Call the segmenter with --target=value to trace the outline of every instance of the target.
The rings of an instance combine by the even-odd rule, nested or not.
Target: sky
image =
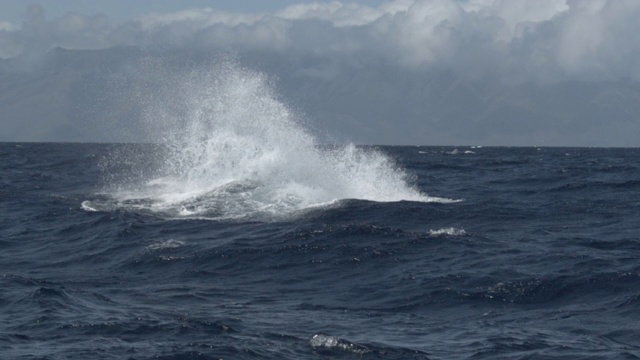
[[[187,1],[61,0],[26,5],[24,1],[4,0],[0,5],[0,59],[14,57],[28,50],[38,49],[44,51],[56,46],[72,49],[93,49],[124,45],[168,44],[177,46],[206,48],[213,45],[238,46],[284,50],[297,49],[326,53],[366,51],[380,55],[406,66],[446,67],[472,76],[493,73],[512,81],[524,80],[553,81],[560,79],[606,80],[627,78],[640,81],[640,42],[635,40],[640,32],[640,2],[636,0],[410,0],[343,2],[333,1],[315,2],[299,0],[257,1],[215,1],[193,0]]]
[[[634,86],[640,82],[640,43],[637,39],[640,32],[640,0],[437,0],[353,1],[256,0],[218,1],[190,0],[186,1],[62,0],[27,3],[16,0],[2,0],[0,4],[0,59],[37,57],[55,47],[70,49],[106,49],[119,46],[134,46],[194,50],[210,50],[223,48],[277,52],[284,57],[294,53],[325,59],[344,59],[366,54],[366,58],[421,76],[427,73],[448,72],[470,84],[486,78],[505,87],[527,86],[530,94],[540,87],[555,87],[563,83],[580,83],[589,88],[594,84],[602,84],[602,91],[595,90],[593,97],[582,102],[592,102],[608,95],[607,102],[613,93],[631,104],[636,95]],[[340,72],[330,66],[298,71],[327,79]],[[637,124],[625,119],[624,129],[636,129]],[[516,99],[511,107],[524,108],[523,99]],[[528,107],[547,106],[536,100]],[[487,104],[505,97],[492,99],[482,98]],[[629,109],[629,120],[639,116]]]

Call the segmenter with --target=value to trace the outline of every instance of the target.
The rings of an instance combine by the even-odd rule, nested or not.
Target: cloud
[[[470,77],[494,76],[508,82],[530,81],[547,82],[562,80],[614,80],[622,78],[640,82],[640,43],[635,39],[640,30],[640,2],[632,0],[398,0],[388,2],[376,7],[338,1],[296,4],[272,13],[231,13],[208,8],[149,15],[123,24],[113,25],[104,15],[86,16],[69,13],[56,19],[47,19],[41,6],[31,5],[21,29],[10,23],[0,23],[0,57],[5,58],[36,50],[45,50],[57,46],[74,49],[84,48],[93,49],[124,45],[154,46],[199,49],[235,48],[250,49],[270,49],[282,52],[293,50],[326,55],[364,52],[412,69],[438,68],[451,70]]]
[[[277,17],[290,20],[317,20],[329,22],[334,26],[338,27],[361,26],[369,24],[389,12],[388,11],[355,4],[344,4],[337,1],[333,1],[329,3],[317,3],[292,5],[276,13]]]
[[[190,9],[173,13],[163,14],[152,14],[145,16],[138,20],[143,31],[152,31],[164,27],[176,25],[186,25],[193,30],[199,30],[216,25],[222,25],[232,27],[239,25],[250,25],[261,19],[266,14],[242,14],[217,11],[211,8],[206,8],[202,9]]]
[[[0,31],[8,31],[8,32],[17,30],[18,28],[17,26],[10,22],[6,22],[0,21]]]
[[[10,58],[23,54],[30,55],[47,51],[56,46],[74,49],[98,49],[118,45],[108,40],[114,29],[105,15],[86,16],[72,13],[68,13],[61,17],[51,20],[47,20],[44,8],[39,5],[29,5],[21,29],[11,24],[0,23],[0,58]]]

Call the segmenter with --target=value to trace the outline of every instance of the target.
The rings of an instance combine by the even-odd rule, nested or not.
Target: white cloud
[[[402,54],[400,58],[412,64],[441,62],[447,60],[452,56],[456,42],[456,32],[460,31],[467,22],[467,14],[460,5],[453,1],[447,0],[436,0],[432,1],[417,1],[407,9],[381,21],[383,28],[388,31],[377,30],[381,36],[380,40],[397,45],[397,50]]]
[[[367,6],[352,4],[344,4],[337,1],[333,1],[329,3],[316,3],[292,5],[276,13],[275,16],[285,19],[292,20],[316,20],[327,21],[337,27],[360,26],[369,24],[389,12],[380,9],[372,8]]]
[[[15,31],[19,28],[16,25],[10,22],[2,21],[0,21],[0,31]]]
[[[476,13],[482,17],[499,19],[502,23],[504,33],[498,34],[500,40],[505,41],[509,41],[517,37],[522,36],[523,31],[532,25],[552,19],[556,15],[568,10],[568,6],[566,0],[523,1],[518,0],[470,0],[461,4],[467,12]]]
[[[640,24],[636,21],[640,15],[640,2],[632,0],[594,1],[587,2],[573,2],[571,11],[562,18],[557,36],[558,41],[557,56],[558,65],[564,73],[578,75],[590,73],[595,77],[607,78],[612,77],[622,77],[626,71],[637,72],[640,58],[640,45],[637,40],[637,36],[640,32]]]
[[[534,80],[549,81],[560,79],[609,79],[628,78],[640,81],[640,44],[636,39],[640,29],[640,1],[634,0],[396,0],[374,7],[336,1],[298,4],[273,13],[230,13],[209,8],[191,9],[173,13],[151,14],[129,23],[114,26],[103,16],[88,17],[72,13],[47,21],[41,7],[31,6],[22,29],[8,23],[0,23],[0,57],[9,57],[34,48],[42,49],[58,46],[70,48],[99,48],[120,45],[155,45],[204,48],[247,48],[285,50],[290,49],[330,54],[366,51],[373,56],[380,56],[407,66],[420,68],[436,66],[475,76],[490,74],[501,76],[510,81]]]
[[[17,32],[20,29],[12,23],[8,22],[0,22],[0,59],[4,59],[13,57],[19,55],[23,50],[23,48]]]
[[[174,13],[162,14],[152,14],[142,17],[138,21],[143,31],[152,31],[164,27],[179,24],[184,24],[195,30],[202,29],[216,25],[223,25],[231,27],[242,25],[250,25],[262,18],[265,14],[240,14],[217,11],[211,8],[206,8],[202,9],[190,9]]]
[[[640,81],[640,44],[636,39],[640,29],[640,24],[636,20],[640,14],[640,2],[633,0],[582,0],[568,2],[568,9],[545,21],[536,24],[525,31],[523,35],[510,43],[511,48],[510,57],[513,66],[518,65],[528,78],[598,80],[614,80],[625,78]]]

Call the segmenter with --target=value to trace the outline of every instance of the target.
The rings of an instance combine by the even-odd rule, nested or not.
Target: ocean
[[[251,71],[231,66],[213,73],[197,74],[167,100],[153,103],[144,129],[157,140],[147,144],[0,143],[0,359],[638,359],[640,348],[640,148],[362,146],[323,143],[275,93],[267,78]]]
[[[153,184],[147,190],[124,186],[133,169],[148,167],[159,151],[153,145],[0,143],[0,260],[1,288],[0,359],[359,359],[632,359],[640,357],[640,259],[640,150],[571,148],[359,147],[348,150],[393,159],[393,170],[406,175],[406,189],[389,189],[390,193],[429,194],[410,200],[384,198],[384,189],[371,189],[370,199],[346,198],[297,208],[303,200],[276,191],[282,204],[264,194],[256,195],[265,184],[226,184],[199,194],[184,189],[186,199],[174,199],[180,191]],[[112,162],[134,152],[137,163]],[[297,189],[298,195],[315,189]]]

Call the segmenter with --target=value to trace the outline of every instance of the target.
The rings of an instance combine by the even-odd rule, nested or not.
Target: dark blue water
[[[0,143],[0,359],[548,359],[636,359],[640,357],[640,155],[639,149],[379,147],[411,176],[408,180],[424,194],[463,201],[447,202],[342,200],[282,217],[211,218],[180,216],[150,211],[144,200],[119,203],[109,195],[136,169],[141,178],[159,149],[143,145],[31,144]],[[228,199],[218,204],[218,213],[233,205]],[[130,161],[116,161],[124,154],[135,154]],[[96,209],[85,205],[87,201],[104,205]]]

